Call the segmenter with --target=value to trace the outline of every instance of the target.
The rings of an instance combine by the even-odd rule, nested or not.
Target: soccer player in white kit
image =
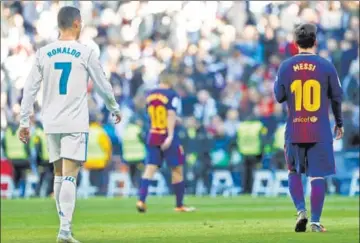
[[[117,117],[115,123],[119,123],[121,119],[119,106],[115,100],[110,82],[107,80],[97,57],[90,48],[77,42],[82,28],[80,11],[73,7],[67,6],[60,9],[58,16],[58,26],[60,30],[60,36],[58,40],[39,49],[36,53],[36,59],[25,84],[21,106],[21,117],[19,139],[25,143],[29,142],[29,118],[32,112],[34,102],[42,80],[43,82],[43,96],[42,119],[49,149],[50,162],[54,164],[54,195],[60,220],[60,227],[57,242],[78,243],[72,236],[71,227],[72,218],[75,206],[76,194],[76,181],[82,162],[86,161],[88,132],[89,126],[89,116],[87,94],[87,85],[90,76],[94,84],[95,89],[103,98],[107,108]]]

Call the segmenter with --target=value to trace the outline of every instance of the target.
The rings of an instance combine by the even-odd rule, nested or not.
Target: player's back
[[[288,120],[285,135],[286,140],[293,143],[329,142],[332,141],[332,136],[329,119],[329,99],[337,95],[341,95],[341,90],[335,69],[331,63],[316,54],[304,53],[295,56],[283,62],[280,69],[277,82],[285,88],[285,95],[288,108]]]
[[[178,100],[177,95],[172,89],[166,89],[158,88],[150,91],[146,97],[147,111],[150,123],[150,130],[148,134],[148,138],[147,141],[149,145],[159,146],[163,143],[167,136],[168,111],[172,110],[176,111],[177,107]],[[173,141],[178,141],[175,137]]]
[[[88,132],[89,120],[87,94],[87,85],[89,77],[87,66],[89,58],[91,54],[92,50],[76,41],[63,41],[59,40],[40,48],[38,55],[38,66],[42,69],[43,81],[43,104],[42,111],[44,127],[47,133],[63,133],[84,132]]]

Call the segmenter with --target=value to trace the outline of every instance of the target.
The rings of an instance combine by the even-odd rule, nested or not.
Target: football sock
[[[289,190],[293,201],[296,208],[298,212],[300,211],[304,211],[306,210],[305,203],[303,188],[301,177],[301,174],[295,173],[290,173],[288,177],[289,181]]]
[[[59,196],[62,183],[62,181],[63,177],[61,176],[55,176],[54,179],[53,192],[54,190],[54,198],[56,202],[56,206],[58,214],[59,216],[60,212],[60,207]]]
[[[185,184],[183,180],[182,182],[181,182],[174,184],[173,185],[174,191],[176,198],[176,207],[182,207],[183,205],[183,201],[185,190]]]
[[[139,194],[139,200],[143,202],[147,201],[146,200],[146,198],[148,194],[148,188],[151,182],[151,180],[147,179],[143,179],[145,178],[141,179]]]
[[[320,219],[323,207],[325,196],[325,187],[326,189],[325,180],[323,179],[316,179],[311,181],[311,194],[310,198],[311,202],[311,222],[320,222]]]
[[[61,229],[61,230],[68,231],[72,230],[71,229],[71,223],[75,207],[76,195],[76,178],[71,176],[66,176],[62,177],[64,178],[62,183],[59,197],[61,213],[60,211]]]

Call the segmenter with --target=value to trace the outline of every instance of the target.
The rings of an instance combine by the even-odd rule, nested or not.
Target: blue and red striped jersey
[[[146,98],[146,104],[147,112],[149,117],[150,125],[150,130],[148,133],[147,144],[154,146],[158,146],[162,144],[166,138],[168,133],[168,125],[167,127],[168,119],[168,111],[171,110],[177,111],[180,101],[175,91],[171,89],[164,89],[158,88],[150,91]],[[173,143],[177,143],[179,139],[175,131],[174,133]]]
[[[280,65],[274,86],[274,90],[277,102],[287,102],[288,116],[285,134],[285,141],[294,143],[330,142],[333,138],[329,118],[329,104],[331,104],[337,126],[342,127],[341,103],[343,91],[335,68],[329,61],[317,55],[308,53],[301,53],[286,60]]]

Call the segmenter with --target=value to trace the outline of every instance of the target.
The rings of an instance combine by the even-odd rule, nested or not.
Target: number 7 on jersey
[[[55,62],[54,64],[54,68],[58,70],[62,70],[59,83],[59,94],[62,95],[66,95],[67,93],[67,85],[68,81],[72,66],[72,63],[70,62]]]

